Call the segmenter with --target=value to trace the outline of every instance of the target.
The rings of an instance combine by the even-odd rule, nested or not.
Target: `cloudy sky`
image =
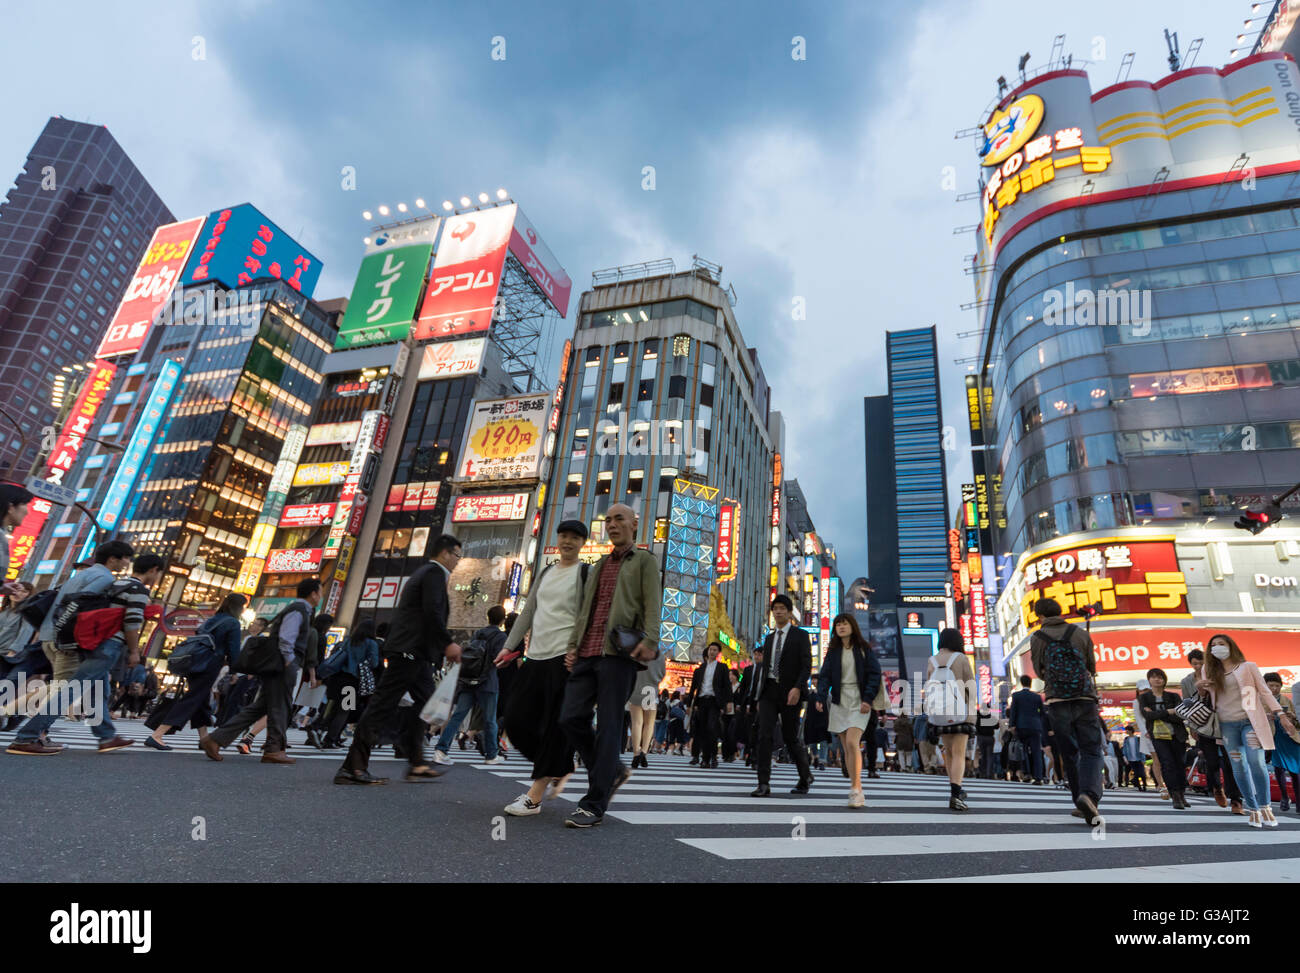
[[[961,262],[975,244],[952,230],[978,221],[974,202],[955,204],[954,195],[974,189],[978,169],[971,144],[953,133],[975,125],[995,94],[998,74],[1014,79],[1018,57],[1028,50],[1031,69],[1046,63],[1056,34],[1099,88],[1114,81],[1124,52],[1136,52],[1130,78],[1154,80],[1168,73],[1163,28],[1177,31],[1182,48],[1204,37],[1196,65],[1223,65],[1252,7],[1236,0],[1058,3],[952,0],[925,3],[625,2],[341,3],[234,0],[224,3],[42,3],[9,6],[0,40],[0,73],[7,96],[0,111],[0,184],[18,169],[48,116],[55,114],[106,125],[173,211],[183,218],[236,202],[252,202],[324,260],[317,298],[347,295],[361,256],[365,208],[505,189],[523,206],[581,292],[595,269],[669,256],[687,266],[693,253],[720,264],[739,297],[736,313],[748,344],[756,345],[787,427],[787,470],[803,485],[819,532],[837,548],[846,579],[866,572],[863,396],[885,392],[884,331],[938,325],[946,423],[962,429],[961,377],[976,342],[955,337],[977,326]],[[948,455],[951,498],[971,467],[960,450]],[[355,167],[356,190],[342,188],[345,166]],[[643,189],[645,166],[654,166],[654,190]],[[806,306],[806,320],[791,319],[797,298]]]

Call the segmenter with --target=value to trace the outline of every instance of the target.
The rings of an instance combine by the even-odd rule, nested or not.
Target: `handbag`
[[[264,677],[280,675],[285,671],[285,660],[279,648],[279,636],[280,626],[287,613],[286,609],[275,617],[264,633],[246,640],[232,668],[235,672]]]
[[[450,716],[456,693],[459,676],[460,663],[454,663],[440,681],[435,691],[429,698],[419,714],[420,719],[432,727],[445,725]]]
[[[882,678],[878,691],[872,704],[872,709],[879,711],[886,711],[890,706],[890,700],[886,688],[884,679]]]
[[[610,636],[610,641],[616,653],[620,656],[631,659],[639,644],[647,638],[642,630],[616,625],[611,627]],[[646,662],[639,660],[633,660],[641,672],[649,668]],[[659,657],[656,649],[655,660]]]
[[[1214,715],[1214,710],[1198,696],[1189,696],[1180,703],[1172,712],[1190,728],[1199,732],[1202,728],[1207,726]]]
[[[359,665],[358,669],[359,693],[360,697],[367,697],[373,694],[375,690],[375,679],[373,671],[363,659]]]

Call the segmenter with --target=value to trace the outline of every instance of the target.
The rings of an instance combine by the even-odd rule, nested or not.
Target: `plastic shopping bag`
[[[444,676],[436,689],[420,712],[420,719],[434,728],[445,725],[451,714],[459,677],[460,663],[456,662]]]

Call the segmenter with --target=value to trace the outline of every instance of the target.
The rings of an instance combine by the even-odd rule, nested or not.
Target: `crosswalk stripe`
[[[797,807],[787,811],[657,811],[623,810],[611,806],[608,815],[631,824],[652,825],[789,825],[793,824],[948,825],[954,824],[954,813],[888,813],[866,808],[837,812],[805,811]],[[1046,825],[1074,826],[1081,830],[1086,827],[1081,819],[1072,819],[1066,809],[1053,813],[1031,812],[980,814],[973,810],[962,814],[962,824],[984,826],[1004,824],[1020,827]],[[1204,827],[1223,820],[1221,815],[1168,813],[1164,814],[1128,814],[1121,812],[1103,814],[1106,824],[1198,824]],[[1284,825],[1295,828],[1296,822],[1286,821]]]
[[[893,880],[897,883],[997,883],[1062,882],[1121,884],[1161,881],[1221,883],[1292,883],[1300,881],[1300,858],[1272,859],[1122,867],[1111,869],[1090,869],[936,878]]]
[[[1038,851],[1075,851],[1109,849],[1148,849],[1164,837],[1159,835],[1106,832],[1104,838],[1094,839],[1090,830],[1073,831],[1063,828],[1050,833],[981,833],[804,837],[746,837],[678,838],[684,844],[729,860],[838,858],[914,855],[959,855],[983,853],[1026,853]],[[1180,848],[1195,848],[1199,845],[1259,847],[1293,845],[1300,842],[1294,834],[1251,830],[1238,823],[1235,827],[1203,832],[1173,832]]]

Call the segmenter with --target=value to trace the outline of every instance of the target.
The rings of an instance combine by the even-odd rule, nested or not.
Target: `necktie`
[[[773,678],[778,678],[779,667],[783,645],[784,634],[784,630],[779,630],[777,634],[777,638],[772,669]]]

